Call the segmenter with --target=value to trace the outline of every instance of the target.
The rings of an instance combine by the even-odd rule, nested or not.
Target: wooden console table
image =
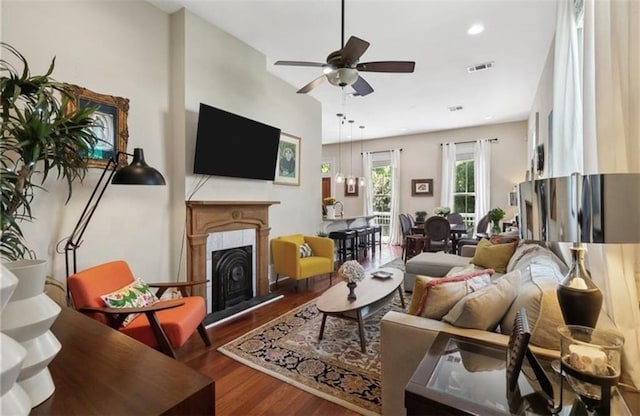
[[[61,313],[50,329],[61,343],[63,348],[49,365],[55,387],[54,395],[32,410],[31,415],[101,415],[105,414],[120,415],[171,415],[175,414],[214,415],[214,380],[173,359],[72,309],[63,307]]]

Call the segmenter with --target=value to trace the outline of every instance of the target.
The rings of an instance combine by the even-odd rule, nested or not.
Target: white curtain
[[[640,96],[640,1],[587,0],[585,4],[584,37],[584,98],[584,123],[585,173],[640,173]],[[631,376],[631,380],[621,380],[640,389],[640,282],[640,245],[588,244],[588,260],[594,281],[602,290],[605,298],[604,309],[625,337],[622,360],[623,366]]]
[[[549,171],[549,176],[567,176],[574,172],[583,172],[582,151],[583,147],[582,140],[583,135],[582,126],[583,113],[581,86],[581,61],[575,13],[573,0],[557,0],[557,17],[555,39],[554,74],[553,89],[553,118],[554,122],[552,127],[553,147],[550,151],[554,156]]]
[[[490,201],[491,191],[490,187],[491,163],[491,142],[487,139],[482,139],[474,142],[474,167],[475,189],[475,220],[476,224],[490,209]]]
[[[456,155],[456,144],[452,142],[442,144],[442,158],[441,191],[440,206],[454,208],[454,200],[453,196],[454,192],[456,162],[457,153]]]
[[[365,184],[364,187],[363,210],[365,215],[373,215],[373,203],[372,182],[371,178],[372,164],[372,156],[371,152],[363,152],[362,157],[363,175]]]
[[[392,182],[391,187],[390,238],[389,244],[394,245],[398,245],[402,244],[402,233],[399,221],[400,208],[400,190],[401,184],[400,159],[401,149],[393,149],[390,151],[391,175],[391,180]]]

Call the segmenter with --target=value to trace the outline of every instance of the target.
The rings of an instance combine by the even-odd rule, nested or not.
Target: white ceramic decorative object
[[[31,409],[31,401],[20,385],[16,383],[17,378],[19,374],[24,360],[26,356],[26,350],[17,342],[8,336],[0,332],[0,357],[2,358],[0,362],[0,414],[5,415],[27,415]],[[2,311],[8,302],[11,296],[18,284],[18,279],[8,270],[2,265],[0,265],[0,318],[2,315]]]
[[[20,343],[27,351],[17,382],[24,390],[30,398],[32,407],[37,406],[53,394],[55,387],[47,366],[61,349],[61,345],[49,329],[62,310],[55,302],[44,293],[44,289],[46,273],[45,268],[46,262],[42,260],[21,260],[4,264],[18,279],[18,284],[8,303],[5,307],[0,318],[2,332]]]
[[[326,208],[326,218],[329,219],[335,219],[335,205],[327,205]]]

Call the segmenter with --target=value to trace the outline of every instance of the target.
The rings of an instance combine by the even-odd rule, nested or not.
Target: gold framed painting
[[[104,168],[110,159],[114,159],[118,153],[127,151],[128,134],[127,119],[130,99],[97,93],[76,85],[65,84],[65,90],[72,96],[67,107],[68,111],[73,111],[79,108],[92,107],[96,109],[93,116],[94,120],[92,128],[99,141],[86,157],[88,167],[97,167]],[[127,163],[126,154],[121,154],[118,159],[118,167],[124,167]]]
[[[301,138],[282,132],[281,132],[278,150],[274,183],[278,184],[298,186],[300,185],[300,170]]]

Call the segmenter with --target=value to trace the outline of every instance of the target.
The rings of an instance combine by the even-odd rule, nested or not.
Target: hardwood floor
[[[217,348],[255,328],[318,296],[329,287],[329,276],[322,276],[311,279],[308,290],[305,282],[300,282],[300,290],[295,292],[293,282],[283,281],[279,282],[279,287],[273,291],[283,294],[283,298],[248,313],[236,319],[209,328],[208,332],[212,342],[212,347],[205,347],[198,335],[194,334],[185,346],[178,351],[178,359],[193,368],[215,380],[215,410],[217,416],[236,415],[306,415],[310,416],[329,415],[357,415],[357,413],[320,398],[233,360],[218,352]],[[365,270],[370,270],[401,256],[401,246],[388,246],[383,244],[381,250],[376,250],[376,255],[359,259]],[[333,284],[339,283],[334,275]]]

